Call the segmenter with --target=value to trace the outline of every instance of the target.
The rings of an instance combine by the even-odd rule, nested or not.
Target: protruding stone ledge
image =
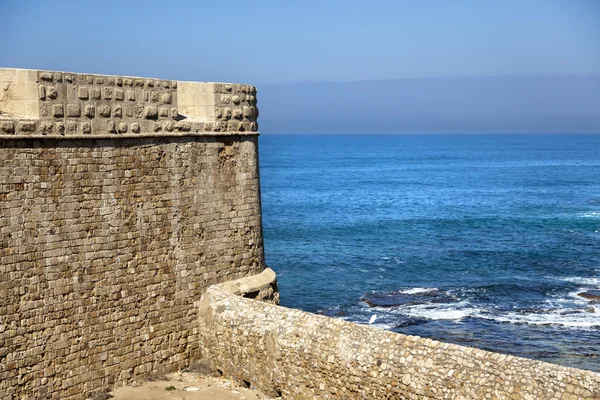
[[[270,302],[275,304],[279,304],[279,293],[277,285],[276,273],[270,268],[268,267],[259,274],[226,282],[216,285],[220,288],[230,293],[247,298],[255,299]]]
[[[129,137],[125,135],[175,136],[180,133],[221,135],[231,132],[249,134],[258,132],[255,86],[225,83],[193,82],[181,82],[150,78],[85,74],[0,68],[0,139],[20,139],[24,137],[106,137]]]
[[[57,140],[71,140],[76,139],[80,140],[117,139],[155,138],[160,137],[204,137],[202,136],[217,137],[246,136],[259,136],[260,132],[221,132],[200,131],[196,132],[172,132],[160,134],[151,133],[129,134],[109,134],[87,135],[76,134],[74,135],[45,135],[41,134],[23,135],[0,135],[0,140],[10,139],[15,140],[19,139],[22,140],[43,140],[48,139]]]

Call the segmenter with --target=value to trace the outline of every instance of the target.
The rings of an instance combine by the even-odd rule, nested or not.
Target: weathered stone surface
[[[135,377],[181,369],[200,354],[196,309],[193,305],[209,285],[259,273],[265,268],[262,244],[256,134],[225,132],[220,136],[206,135],[191,117],[176,123],[170,113],[151,122],[134,116],[133,106],[143,110],[146,105],[141,94],[132,101],[119,100],[118,85],[143,93],[145,79],[29,71],[0,70],[0,92],[31,99],[0,98],[0,294],[0,399],[86,399],[99,389],[131,382]],[[152,79],[153,91],[171,94],[171,107],[177,116],[177,85]],[[46,115],[14,114],[3,107],[18,109],[16,101],[31,101]],[[154,126],[169,123],[170,132],[154,131]],[[45,85],[46,99],[40,99],[40,85]],[[50,100],[48,87],[53,87],[57,94]]]
[[[81,127],[83,117],[90,125],[92,135],[102,136],[108,131],[106,118],[122,118],[129,128],[134,121],[140,125],[140,133],[153,135],[155,126],[152,121],[179,120],[187,119],[192,129],[182,131],[195,134],[205,132],[195,129],[210,127],[206,132],[222,132],[227,135],[233,132],[255,132],[257,127],[256,120],[257,115],[252,112],[256,105],[255,97],[249,94],[256,89],[246,85],[187,82],[180,83],[163,80],[43,71],[22,70],[0,68],[0,110],[3,118],[48,120],[54,125],[66,118],[73,118]],[[63,136],[59,130],[37,130],[18,132],[30,136]],[[234,119],[241,123],[219,124]],[[171,132],[179,134],[180,130],[163,131],[162,135]],[[79,128],[76,135],[83,135],[83,131]],[[47,123],[37,125],[48,127]]]
[[[198,303],[202,357],[213,361],[216,368],[225,375],[243,381],[270,394],[292,399],[320,398],[343,399],[552,399],[573,398],[590,400],[600,398],[600,374],[436,341],[382,330],[370,326],[357,324],[247,299],[231,293],[245,294],[237,289],[238,285],[229,283],[209,288]]]

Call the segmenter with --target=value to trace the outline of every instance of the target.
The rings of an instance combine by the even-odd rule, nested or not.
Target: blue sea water
[[[375,327],[586,369],[600,371],[600,304],[577,295],[582,291],[600,288],[600,135],[272,135],[260,137],[261,184],[266,261],[278,274],[282,305],[363,323],[376,313]]]

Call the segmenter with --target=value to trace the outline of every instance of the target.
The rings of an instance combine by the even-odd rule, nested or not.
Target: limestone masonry
[[[209,288],[198,303],[200,319],[201,355],[206,360],[213,360],[215,368],[225,375],[259,388],[269,395],[280,395],[287,399],[327,399],[510,399],[551,400],[600,399],[600,374],[502,354],[392,332],[252,300],[230,294],[228,286],[220,285]]]
[[[259,176],[256,89],[246,85],[192,82],[0,68],[0,399],[104,399],[104,390],[155,374],[177,371],[195,364],[284,398],[393,399],[600,399],[600,374],[385,331],[278,306],[279,295],[275,273],[264,265]]]
[[[41,136],[76,136],[80,135],[105,136],[112,134],[170,136],[175,133],[240,132],[257,132],[256,88],[246,85],[216,83],[182,82],[154,79],[13,69],[0,69],[0,134],[32,137]]]
[[[42,71],[0,69],[0,399],[84,399],[100,389],[130,382],[133,376],[180,370],[200,355],[196,308],[193,304],[209,285],[258,273],[264,270],[257,149],[255,88],[247,85],[187,82]]]

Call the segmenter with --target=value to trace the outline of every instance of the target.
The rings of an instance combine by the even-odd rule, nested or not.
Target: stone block
[[[67,120],[66,125],[66,133],[72,135],[77,133],[78,124],[77,121],[69,120]]]
[[[95,105],[91,103],[88,103],[84,105],[84,115],[89,118],[94,118],[95,116]]]
[[[133,86],[133,79],[129,78],[123,78],[123,85],[126,86],[131,86],[129,87]]]
[[[55,104],[53,105],[52,106],[52,116],[56,118],[64,117],[64,106],[61,104]]]
[[[111,87],[106,87],[103,89],[104,95],[104,99],[107,100],[111,100],[113,96],[113,91],[115,90]]]
[[[127,123],[123,122],[122,122],[118,124],[118,132],[121,133],[126,133],[128,129],[128,127]]]
[[[98,106],[98,115],[102,117],[107,118],[111,116],[111,110],[110,106],[106,105],[107,104],[103,104]]]
[[[83,122],[81,125],[81,129],[83,134],[91,134],[92,132],[92,127],[90,122]]]
[[[224,108],[223,111],[223,119],[227,120],[231,119],[232,115],[232,112],[230,108]]]
[[[20,121],[18,125],[18,130],[19,132],[32,133],[36,131],[37,126],[36,122],[32,121]]]
[[[135,133],[139,133],[140,131],[140,124],[138,122],[135,122],[131,123],[131,131]]]
[[[57,99],[59,95],[57,90],[56,87],[52,86],[48,86],[45,90],[46,91],[46,95],[48,99],[53,100]]]
[[[82,100],[87,100],[89,97],[89,92],[87,87],[79,87],[78,90],[78,98]]]
[[[13,121],[4,121],[0,120],[0,128],[3,133],[12,134],[15,132],[15,122]]]
[[[41,80],[46,81],[51,81],[53,80],[53,76],[51,72],[40,72],[39,77]]]
[[[60,134],[63,135],[65,131],[65,125],[63,121],[60,121],[55,123],[55,131]]]
[[[133,116],[136,118],[143,118],[144,114],[144,107],[142,104],[136,103],[133,107]]]
[[[117,104],[112,107],[112,113],[113,117],[117,118],[121,118],[122,116],[122,106]]]
[[[175,123],[174,122],[169,120],[170,121],[165,121],[163,124],[163,129],[168,132],[172,132],[173,131],[175,127]]]
[[[115,89],[114,96],[115,94],[115,100],[121,101],[124,100],[124,91],[121,89]]]
[[[41,121],[39,126],[40,128],[40,132],[43,134],[52,134],[54,129],[54,123],[50,121]]]
[[[67,117],[80,117],[81,115],[81,106],[78,104],[68,104],[67,107]]]
[[[145,106],[144,109],[143,114],[144,118],[149,119],[157,119],[158,117],[158,112],[157,107],[153,106]]]
[[[189,132],[191,129],[191,124],[188,122],[180,121],[176,123],[176,129],[183,132]]]
[[[38,89],[39,91],[39,99],[41,100],[45,100],[46,98],[46,90],[45,86],[41,85],[40,84]]]
[[[162,94],[160,99],[161,103],[166,104],[171,104],[172,102],[172,95],[170,92],[166,92]]]
[[[130,90],[128,91],[127,92],[127,99],[130,101],[134,101],[136,100],[136,96],[135,91],[131,90]]]

